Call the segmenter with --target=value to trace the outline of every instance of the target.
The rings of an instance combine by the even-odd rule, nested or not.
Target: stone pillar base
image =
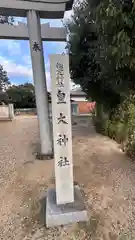
[[[71,203],[59,205],[56,204],[56,193],[55,189],[48,189],[47,193],[46,212],[46,223],[47,227],[70,224],[71,223],[84,221],[88,221],[88,217],[87,213],[82,196],[82,195],[78,186],[75,186],[74,189],[74,197],[75,199],[73,203]]]
[[[36,155],[36,159],[39,160],[50,160],[54,158],[54,155],[52,154],[47,154],[37,153]]]
[[[5,121],[10,122],[14,119],[7,118],[4,118],[0,117],[0,122]]]

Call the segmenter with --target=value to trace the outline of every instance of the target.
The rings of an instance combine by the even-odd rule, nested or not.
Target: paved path
[[[126,234],[128,239],[135,240],[135,164],[122,153],[115,142],[105,137],[96,134],[90,122],[85,123],[85,118],[77,121],[81,127],[77,125],[73,125],[74,181],[80,185],[84,193],[84,198],[87,207],[90,220],[87,224],[75,224],[71,226],[62,227],[50,229],[43,228],[43,221],[40,214],[40,201],[47,188],[54,185],[54,176],[53,161],[39,161],[35,160],[35,152],[39,141],[38,130],[38,126],[36,117],[18,117],[12,122],[0,122],[0,185],[1,189],[0,194],[0,239],[9,240],[76,240],[90,239],[95,240],[120,240],[124,240]]]

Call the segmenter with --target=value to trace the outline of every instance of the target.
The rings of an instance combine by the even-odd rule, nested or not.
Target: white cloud
[[[72,14],[73,14],[73,10],[69,10],[71,11],[66,11],[64,15],[64,21],[70,19]]]
[[[18,86],[19,84],[20,83],[16,83],[12,81],[11,84],[11,86],[15,85],[13,86]]]
[[[13,40],[0,40],[0,48],[3,49],[9,50],[8,51],[10,56],[14,55],[18,55],[21,54],[21,47],[20,42]]]
[[[20,43],[15,41],[16,40],[10,40],[7,45],[9,53],[11,54],[9,55],[17,55],[21,54],[21,48]]]
[[[0,56],[0,64],[3,65],[4,69],[7,71],[8,75],[13,76],[22,76],[30,78],[32,78],[32,71],[31,67],[29,67],[25,65],[18,64],[13,61],[9,59],[7,59],[4,57]]]
[[[62,27],[63,26],[62,19],[41,19],[40,22],[41,20],[41,24],[49,23],[51,27]]]
[[[4,57],[0,56],[0,63],[4,68],[7,72],[9,77],[18,77],[18,81],[19,79],[19,77],[25,77],[29,80],[28,81],[32,82],[33,77],[32,68],[31,66],[18,64],[11,60],[7,59]],[[50,89],[50,73],[47,68],[46,74],[47,84],[47,88]],[[14,84],[13,81],[12,84]]]
[[[47,54],[47,56],[50,54],[63,54],[61,53],[65,52],[66,42],[54,42],[50,41],[52,42],[43,42],[44,54],[45,59]]]
[[[22,59],[25,65],[26,64],[30,66],[32,65],[31,58],[29,55],[24,55],[22,58]]]
[[[25,17],[14,17],[15,23],[15,24],[19,24],[17,23],[19,22],[27,23],[27,18]]]

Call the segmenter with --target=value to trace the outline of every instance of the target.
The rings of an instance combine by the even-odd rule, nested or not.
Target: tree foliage
[[[93,117],[96,129],[101,133],[107,135],[122,144],[122,149],[127,152],[131,157],[135,156],[135,86],[134,82],[135,76],[135,23],[134,25],[135,17],[135,0],[87,0],[86,9],[77,7],[75,10],[71,21],[67,23],[67,30],[69,35],[67,47],[70,57],[70,61],[71,77],[74,82],[81,85],[83,89],[87,94],[88,98],[90,95],[97,103],[97,114]]]
[[[13,103],[15,108],[32,108],[36,107],[35,98],[35,92],[34,85],[30,83],[24,83],[26,84],[17,85],[19,86],[14,85],[9,88],[8,90],[7,88],[7,93],[9,100],[9,102]]]
[[[96,88],[96,82],[98,74],[99,65],[96,61],[95,56],[95,51],[97,40],[97,33],[96,33],[94,24],[91,18],[91,16],[86,13],[81,14],[79,13],[81,12],[76,9],[75,13],[72,19],[72,20],[73,21],[67,22],[67,30],[69,38],[67,45],[68,52],[70,56],[70,63],[71,77],[76,84],[80,84],[82,88],[87,94],[87,96],[95,97],[93,93],[95,88]],[[90,90],[89,86],[93,81],[93,92]],[[95,80],[95,85],[94,83]]]
[[[130,92],[135,90],[134,80],[135,74],[135,26],[134,22],[135,16],[135,1],[127,0],[119,1],[121,0],[88,0],[85,9],[74,7],[74,13],[71,21],[67,22],[68,42],[67,47],[70,57],[70,61],[71,77],[74,82],[81,85],[82,89],[86,92],[88,97],[90,96],[99,103],[103,104],[106,109],[111,109],[116,107],[119,103],[123,101]]]
[[[9,79],[7,75],[7,72],[4,70],[2,65],[0,65],[0,92],[3,92],[4,91],[9,87],[10,83]]]
[[[13,25],[14,21],[14,18],[9,16],[4,16],[0,15],[0,23],[4,24],[7,23],[11,25]]]
[[[33,84],[29,83],[25,83],[25,84],[18,85],[14,85],[7,89],[6,93],[8,97],[8,102],[13,103],[15,108],[36,108],[36,103],[35,92],[35,88]],[[51,97],[49,91],[48,93],[48,99],[49,103],[51,101]]]
[[[110,86],[115,92],[121,95],[126,94],[131,90],[134,90],[135,62],[135,51],[134,28],[134,23],[135,13],[134,9],[130,3],[126,8],[125,3],[117,5],[111,0],[107,0],[100,4],[96,11],[96,21],[98,36],[98,44],[97,59],[100,63],[100,78],[103,78],[106,85],[104,86],[107,88]]]

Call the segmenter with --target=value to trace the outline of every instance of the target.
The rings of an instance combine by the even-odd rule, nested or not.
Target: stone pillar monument
[[[52,55],[51,60],[51,66],[52,88],[52,105],[53,127],[54,151],[55,164],[56,186],[56,192],[57,204],[63,204],[75,201],[74,200],[73,177],[72,151],[72,145],[71,122],[71,115],[70,98],[69,65],[68,55]]]
[[[50,59],[51,67],[52,91],[52,104],[53,126],[54,152],[55,164],[55,181],[56,189],[49,189],[47,195],[46,222],[48,227],[58,225],[88,220],[87,214],[80,191],[78,186],[74,187],[73,182],[73,174],[72,151],[71,117],[70,94],[70,87],[69,64],[69,59],[68,55],[51,55]]]
[[[27,11],[28,30],[30,42],[31,55],[32,61],[33,75],[35,87],[36,100],[37,108],[37,112],[39,121],[39,125],[41,144],[41,155],[45,156],[46,157],[52,156],[52,136],[49,121],[49,114],[48,97],[46,83],[45,71],[44,62],[43,49],[42,45],[41,32],[40,18],[37,12],[33,10]]]

